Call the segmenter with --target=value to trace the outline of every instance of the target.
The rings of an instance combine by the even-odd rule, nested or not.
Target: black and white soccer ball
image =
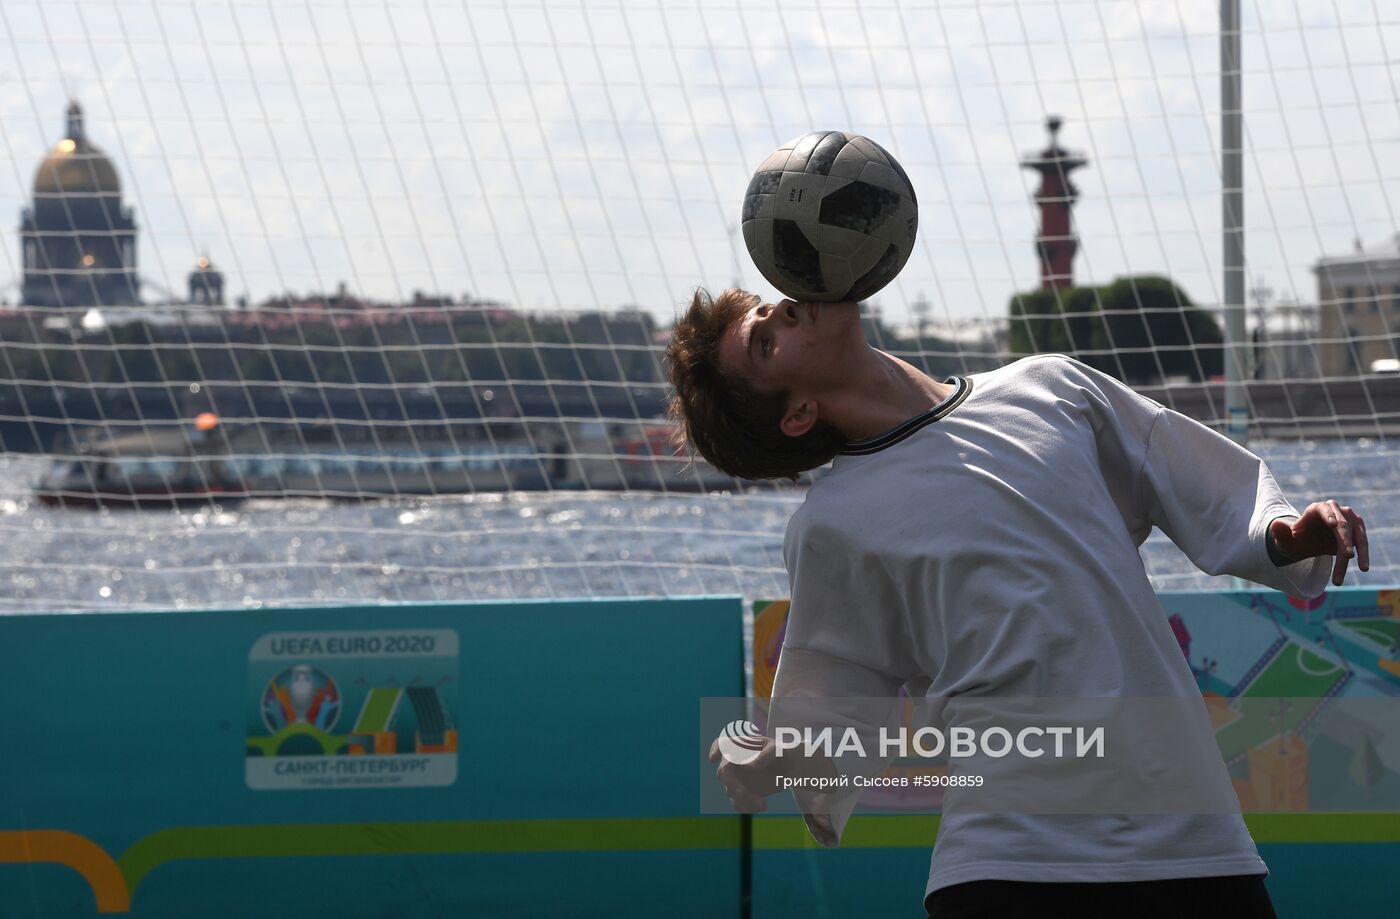
[[[917,233],[917,200],[913,188],[900,164],[877,143],[857,134],[818,130],[784,144],[761,164],[748,185],[742,212],[742,230],[749,253],[763,277],[787,297],[800,301],[857,301],[867,299],[890,282],[908,261]]]

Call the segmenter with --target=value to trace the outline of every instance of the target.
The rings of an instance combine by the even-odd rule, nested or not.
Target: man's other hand
[[[1332,575],[1332,584],[1342,586],[1350,558],[1356,557],[1360,571],[1369,571],[1369,555],[1367,535],[1363,518],[1349,506],[1339,505],[1334,499],[1309,504],[1299,518],[1291,523],[1285,518],[1274,519],[1269,528],[1278,551],[1297,561],[1322,555],[1336,555]]]
[[[776,792],[776,746],[772,738],[766,738],[756,759],[741,765],[730,762],[722,757],[718,738],[713,742],[709,752],[709,762],[719,762],[716,775],[725,787],[730,802],[736,812],[745,813],[758,813],[767,810],[766,796]]]

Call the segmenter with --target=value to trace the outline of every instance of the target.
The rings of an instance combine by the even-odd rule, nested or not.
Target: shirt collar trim
[[[879,435],[849,442],[838,452],[843,455],[865,455],[883,450],[905,439],[924,427],[939,420],[948,414],[965,400],[972,390],[972,380],[966,377],[950,376],[944,382],[957,385],[955,391],[937,405],[922,413]]]

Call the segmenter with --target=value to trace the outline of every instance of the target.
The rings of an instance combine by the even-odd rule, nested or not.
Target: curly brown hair
[[[831,461],[846,441],[830,422],[820,419],[802,436],[790,437],[779,428],[788,403],[789,392],[758,393],[744,379],[722,374],[718,365],[720,343],[727,329],[753,307],[757,296],[738,289],[727,289],[717,297],[698,287],[689,307],[675,325],[665,354],[669,380],[675,391],[667,410],[677,425],[677,445],[694,450],[723,472],[743,479],[797,479],[801,473]]]

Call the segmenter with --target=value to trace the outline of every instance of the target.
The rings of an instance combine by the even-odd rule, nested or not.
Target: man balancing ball
[[[1051,354],[1022,358],[999,369],[938,380],[866,343],[856,303],[767,303],[741,290],[727,290],[715,298],[700,290],[675,328],[667,353],[674,415],[688,444],[719,469],[744,479],[787,478],[832,462],[788,523],[784,546],[792,602],[772,697],[894,697],[903,686],[916,700],[984,697],[1199,699],[1199,690],[1146,575],[1137,549],[1155,525],[1209,574],[1233,575],[1308,599],[1343,581],[1351,558],[1369,569],[1365,523],[1353,509],[1325,499],[1296,512],[1262,461],[1227,438],[1069,357]],[[1239,814],[1091,814],[955,813],[945,806],[927,883],[925,905],[931,916],[1082,915],[1275,915],[1262,879],[1268,873]],[[716,771],[736,811],[763,811],[778,769],[771,738],[758,757],[743,766],[721,761]],[[794,794],[813,835],[824,846],[837,846],[859,791]],[[1216,750],[1212,779],[1230,781]]]

